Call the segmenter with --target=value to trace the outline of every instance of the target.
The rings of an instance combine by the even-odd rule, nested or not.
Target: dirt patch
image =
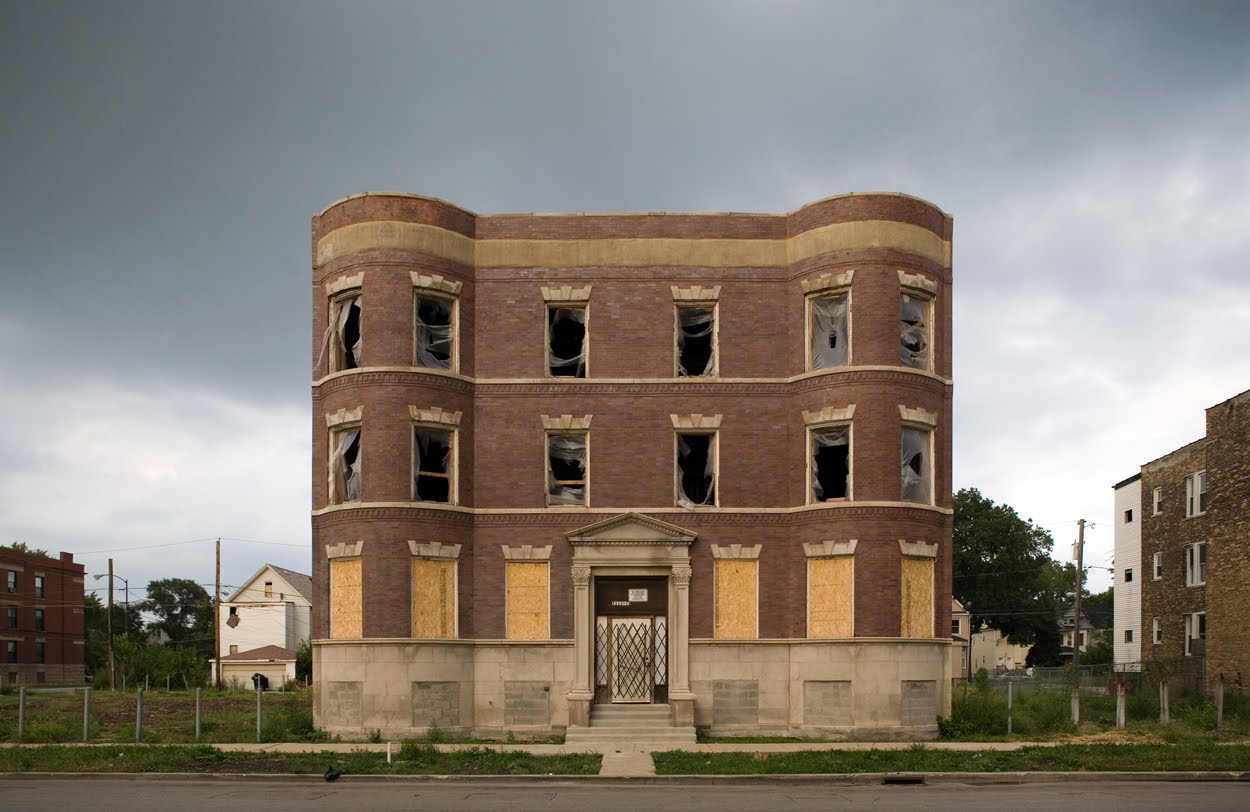
[[[1124,730],[1111,730],[1096,733],[1067,735],[1054,737],[1054,741],[1072,744],[1101,744],[1105,743],[1124,744],[1165,744],[1166,740],[1157,734]]]

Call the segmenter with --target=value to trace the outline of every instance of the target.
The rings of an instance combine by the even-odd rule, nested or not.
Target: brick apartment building
[[[1220,679],[1236,685],[1250,685],[1250,626],[1246,623],[1245,607],[1250,601],[1250,390],[1206,410],[1207,435],[1141,467],[1141,562],[1116,562],[1119,578],[1127,567],[1140,571],[1142,654],[1144,660],[1206,656],[1206,680]]]
[[[83,685],[84,678],[84,567],[74,562],[72,553],[61,553],[59,558],[22,552],[0,545],[0,574],[4,579],[0,602],[4,615],[0,631],[0,641],[4,642],[3,679],[10,684],[35,685]]]
[[[787,214],[629,214],[477,215],[430,197],[370,193],[339,200],[313,218],[313,629],[317,725],[333,733],[415,735],[433,725],[455,735],[537,734],[585,728],[605,704],[655,705],[674,728],[706,727],[721,733],[934,736],[936,716],[949,713],[951,669],[951,219],[929,203],[899,194],[853,194],[822,200]]]

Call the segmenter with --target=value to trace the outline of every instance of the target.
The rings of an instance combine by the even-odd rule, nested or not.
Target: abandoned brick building
[[[924,201],[898,194],[852,194],[819,201],[790,213],[477,215],[436,199],[371,192],[337,201],[313,218],[313,640],[317,725],[333,733],[415,735],[432,726],[454,735],[585,733],[612,713],[635,710],[681,732],[700,726],[725,734],[932,736],[950,704],[951,454],[951,218]]]
[[[84,679],[84,566],[74,561],[73,554],[61,552],[57,557],[0,545],[0,573],[5,579],[0,601],[6,615],[0,637],[5,647],[3,681],[11,685],[82,686]]]
[[[1243,686],[1250,685],[1250,628],[1245,619],[1250,596],[1250,390],[1206,409],[1206,436],[1140,467],[1140,557],[1116,561],[1118,577],[1140,581],[1141,659],[1145,660],[1205,657],[1205,678]],[[1129,507],[1118,518],[1129,521]],[[1123,637],[1127,629],[1116,628],[1116,634]]]

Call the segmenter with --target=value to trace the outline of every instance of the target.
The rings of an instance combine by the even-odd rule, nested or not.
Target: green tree
[[[296,662],[295,664],[296,680],[301,682],[310,681],[312,673],[312,656],[311,641],[307,639],[301,642],[296,652]]]
[[[970,612],[973,633],[986,626],[999,630],[1011,642],[1039,647],[1038,657],[1045,660],[1058,659],[1058,602],[1055,592],[1059,579],[1054,570],[1060,566],[1049,557],[1054,542],[1048,531],[1021,517],[1008,505],[996,504],[975,489],[962,489],[954,495],[953,593]]]
[[[21,541],[15,541],[8,545],[8,548],[17,552],[31,555],[44,556],[46,557],[50,555],[46,550],[34,548]]]
[[[100,673],[107,669],[108,633],[108,609],[100,597],[94,593],[86,593],[84,600],[84,624],[85,642],[84,663],[87,674]],[[138,639],[142,638],[143,624],[138,607],[115,603],[113,609],[113,630],[115,641],[120,638]]]
[[[138,605],[143,612],[155,615],[156,619],[148,623],[149,630],[163,632],[172,646],[187,647],[205,657],[212,656],[214,639],[213,628],[213,604],[209,593],[193,580],[180,578],[169,578],[150,581],[147,589],[147,599]]]

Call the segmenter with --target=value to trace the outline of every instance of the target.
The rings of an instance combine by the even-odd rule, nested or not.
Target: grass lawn
[[[1136,771],[1250,771],[1250,745],[1220,745],[1205,743],[1187,745],[1147,744],[1072,744],[1042,747],[1027,747],[1014,751],[957,751],[932,749],[919,745],[906,750],[830,751],[805,751],[789,753],[705,753],[674,751],[653,753],[657,775],[703,774],[727,775],[746,774],[828,774],[913,772]]]
[[[35,743],[82,742],[83,691],[70,692],[27,691],[25,736],[20,741]],[[204,690],[202,704],[202,742],[256,742],[256,698],[253,692]],[[169,692],[153,690],[144,693],[143,738],[144,743],[193,743],[195,739],[195,692]],[[262,739],[268,742],[288,741],[293,742],[326,740],[313,729],[311,692],[303,689],[290,692],[267,692],[263,698]],[[136,693],[100,690],[91,692],[91,742],[134,742]],[[0,695],[0,742],[18,742],[18,696],[15,692]]]
[[[81,747],[44,746],[0,748],[0,772],[108,772],[112,773],[167,772],[244,774],[298,774],[321,775],[331,765],[345,775],[596,775],[602,764],[598,754],[536,755],[520,752],[500,752],[479,748],[443,753],[426,744],[404,743],[393,763],[387,764],[385,754],[359,751],[348,753],[317,752],[284,754],[223,752],[209,746],[124,745]]]

